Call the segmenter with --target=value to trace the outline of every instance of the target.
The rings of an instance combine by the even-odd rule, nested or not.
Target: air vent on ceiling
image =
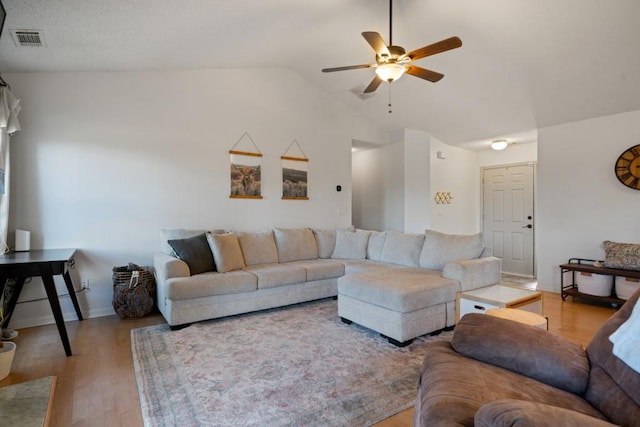
[[[46,46],[44,39],[43,34],[41,30],[10,30],[15,43],[19,47],[42,47]]]

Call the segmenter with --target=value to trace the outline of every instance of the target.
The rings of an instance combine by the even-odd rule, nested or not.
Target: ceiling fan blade
[[[363,32],[362,35],[365,39],[371,46],[373,48],[377,55],[382,57],[384,56],[389,57],[390,55],[388,48],[380,34],[376,32]]]
[[[383,80],[376,75],[364,91],[363,93],[371,93],[375,91],[380,85],[383,81]]]
[[[328,68],[322,69],[322,72],[331,72],[349,70],[357,69],[370,68],[374,67],[378,64],[364,64],[360,65],[346,66],[342,67]]]
[[[437,82],[445,76],[443,74],[433,71],[424,68],[411,65],[409,65],[405,68],[407,68],[406,73],[419,78],[433,82]]]
[[[416,60],[439,53],[460,47],[462,46],[462,42],[459,38],[454,36],[449,38],[418,49],[412,51],[404,55],[412,60]]]

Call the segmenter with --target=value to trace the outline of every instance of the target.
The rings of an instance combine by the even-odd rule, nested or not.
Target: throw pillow
[[[332,255],[335,248],[336,240],[336,230],[328,230],[314,229],[313,231],[316,241],[320,258],[331,258]]]
[[[381,261],[384,244],[386,240],[387,235],[387,231],[379,231],[359,230],[358,228],[357,232],[368,233],[369,237],[367,247],[367,259],[377,261]]]
[[[424,241],[424,234],[408,234],[395,231],[388,231],[381,255],[381,261],[390,263],[416,267],[419,266],[419,259]]]
[[[167,255],[176,256],[175,252],[169,244],[167,240],[172,240],[183,239],[196,236],[204,233],[209,232],[219,234],[226,232],[220,229],[211,230],[189,229],[180,228],[178,229],[161,229],[161,252]]]
[[[420,255],[420,267],[431,269],[442,270],[445,263],[453,261],[474,259],[481,256],[483,249],[482,234],[480,233],[469,235],[447,234],[431,230],[425,230],[425,239],[424,246]]]
[[[172,256],[177,256],[174,250],[169,243],[169,240],[175,240],[184,239],[196,236],[202,234],[206,233],[206,230],[180,229],[161,229],[161,237],[162,253]]]
[[[279,262],[289,262],[299,260],[315,259],[319,257],[317,244],[313,232],[308,228],[274,228],[274,234],[278,252]]]
[[[232,232],[224,234],[217,234],[207,233],[207,239],[213,253],[217,269],[221,273],[241,269],[245,267],[245,263],[240,245],[236,234]]]
[[[215,265],[213,255],[208,243],[205,232],[198,235],[183,239],[176,239],[168,240],[169,245],[175,253],[177,257],[185,262],[189,267],[191,275],[198,274],[210,271],[215,271]]]
[[[341,230],[337,230],[336,235],[336,242],[334,251],[331,258],[338,259],[365,259],[366,255],[367,245],[369,237],[369,233],[355,232]]]
[[[278,263],[278,254],[272,230],[264,232],[254,232],[256,233],[240,232],[237,234],[244,259],[247,266],[253,265],[274,263]]]
[[[614,268],[636,270],[640,270],[640,244],[624,243],[620,243],[609,241],[604,241],[603,244],[605,251],[605,267]]]

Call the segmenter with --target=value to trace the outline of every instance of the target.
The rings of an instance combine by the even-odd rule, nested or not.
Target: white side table
[[[464,292],[458,294],[456,310],[458,320],[467,313],[477,313],[486,314],[486,311],[493,308],[510,308],[523,310],[542,315],[542,293],[512,286],[498,285],[495,285]]]

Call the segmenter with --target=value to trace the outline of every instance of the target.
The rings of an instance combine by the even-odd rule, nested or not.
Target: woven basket
[[[114,267],[112,276],[113,284],[113,307],[115,311],[122,319],[133,318],[140,318],[150,313],[154,309],[155,289],[155,279],[152,267],[140,267],[131,263],[128,266]]]

